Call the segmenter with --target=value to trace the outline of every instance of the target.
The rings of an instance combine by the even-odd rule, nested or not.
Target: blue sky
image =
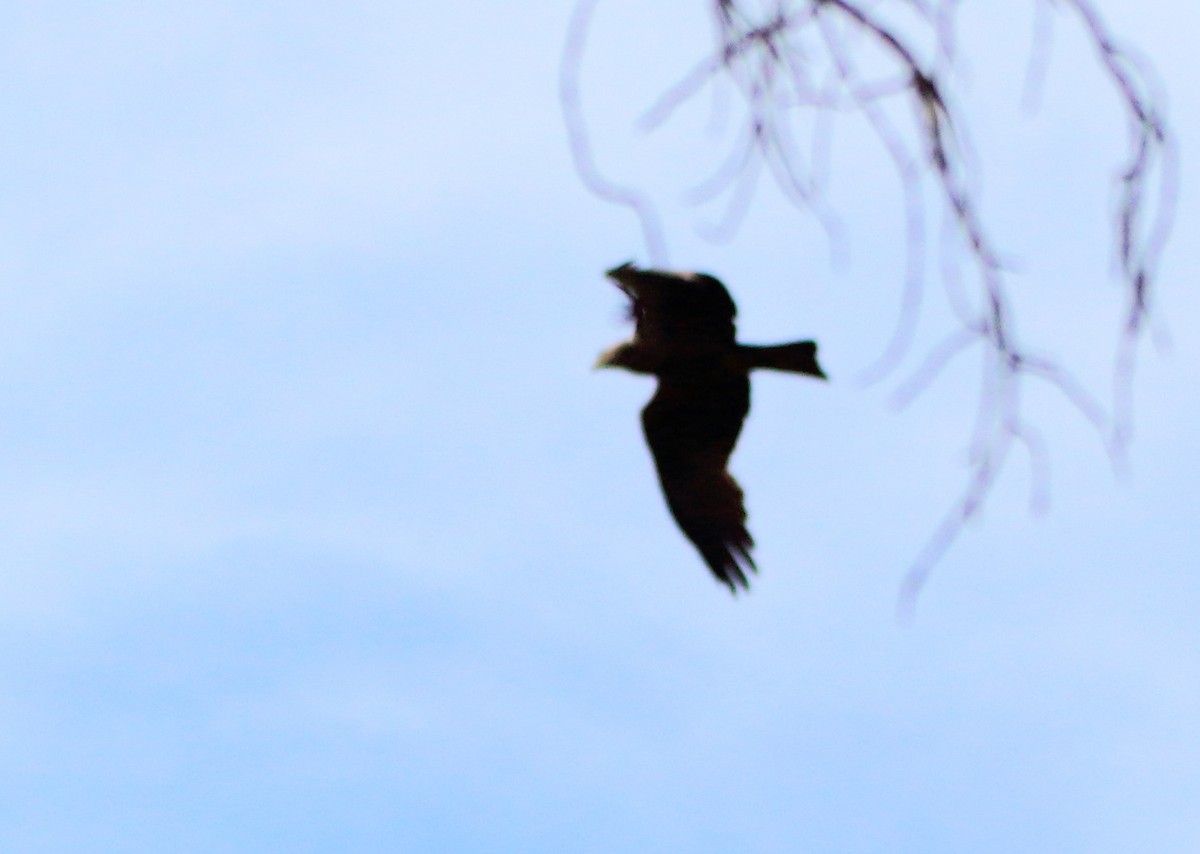
[[[1094,432],[1057,398],[1033,388],[1028,401],[1052,449],[1051,510],[1030,516],[1028,468],[1019,456],[981,514],[937,568],[911,625],[894,618],[899,580],[962,486],[979,360],[967,356],[902,414],[887,405],[903,373],[868,389],[856,380],[891,334],[903,261],[902,215],[886,158],[849,123],[837,138],[829,197],[847,226],[848,263],[833,265],[827,235],[765,193],[733,243],[713,246],[695,234],[704,217],[676,199],[720,154],[704,140],[701,104],[648,140],[631,128],[639,112],[708,44],[704,17],[679,18],[681,4],[602,3],[587,58],[584,95],[604,168],[651,191],[667,216],[671,262],[720,274],[738,297],[746,341],[817,337],[831,384],[763,376],[733,469],[746,489],[761,573],[736,601],[713,582],[667,516],[637,424],[652,382],[589,370],[597,352],[627,334],[620,299],[601,271],[645,252],[632,217],[587,195],[572,172],[556,92],[569,4],[538,2],[483,8],[372,3],[205,3],[8,4],[0,43],[0,603],[0,847],[13,851],[645,851],[1180,852],[1200,850],[1200,545],[1192,496],[1198,477],[1197,209],[1188,190],[1200,112],[1192,82],[1197,11],[1112,0],[1101,6],[1115,29],[1146,50],[1167,85],[1184,164],[1176,238],[1162,267],[1160,346],[1142,348],[1129,476],[1115,479]],[[1126,139],[1112,99],[1068,19],[1060,16],[1040,114],[1021,110],[1020,91],[1032,14],[966,8],[961,29],[985,210],[1020,272],[1013,282],[1027,337],[1105,395],[1121,298],[1106,246],[1112,169]],[[934,343],[943,313],[933,287],[921,344]]]

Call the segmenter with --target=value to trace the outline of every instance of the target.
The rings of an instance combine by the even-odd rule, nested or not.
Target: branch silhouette
[[[1016,447],[1024,451],[1032,467],[1031,505],[1036,513],[1048,504],[1050,454],[1022,403],[1023,382],[1032,378],[1053,387],[1099,435],[1114,465],[1120,464],[1132,433],[1131,394],[1138,347],[1152,309],[1157,268],[1171,228],[1175,204],[1177,150],[1161,106],[1161,89],[1146,62],[1114,38],[1089,0],[1039,0],[1024,92],[1028,104],[1046,70],[1052,15],[1057,7],[1071,15],[1093,47],[1101,71],[1120,100],[1130,152],[1116,170],[1117,197],[1112,226],[1113,244],[1127,301],[1113,369],[1112,403],[1106,408],[1062,367],[1022,346],[1001,254],[979,209],[970,176],[972,163],[965,116],[955,105],[958,0],[803,0],[755,3],[750,0],[709,0],[717,34],[716,47],[652,102],[637,124],[652,132],[709,87],[729,82],[742,101],[741,127],[725,160],[686,196],[693,205],[725,199],[724,213],[700,231],[715,242],[732,239],[750,210],[757,185],[767,175],[792,204],[816,217],[834,242],[841,240],[839,219],[823,195],[827,177],[828,118],[849,112],[863,117],[893,164],[903,197],[907,249],[894,332],[862,379],[873,383],[891,374],[912,346],[924,299],[928,188],[967,264],[964,272],[954,252],[943,247],[942,281],[959,328],[947,334],[894,393],[893,403],[904,407],[930,386],[950,363],[975,349],[984,355],[966,482],[960,494],[910,566],[900,587],[899,611],[910,613],[931,571],[985,501]],[[603,178],[593,159],[578,90],[588,22],[599,0],[579,0],[569,33],[560,79],[563,108],[576,167],[584,184],[600,198],[632,208],[639,218],[651,258],[666,256],[658,214],[641,194]],[[806,158],[796,135],[802,117],[812,122],[811,155]],[[903,25],[882,15],[891,10],[908,17]]]

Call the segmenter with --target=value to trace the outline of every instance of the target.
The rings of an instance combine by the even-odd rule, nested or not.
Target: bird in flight
[[[685,536],[692,542],[716,578],[735,592],[748,588],[746,569],[755,570],[741,489],[726,469],[750,406],[749,371],[763,368],[827,378],[816,361],[816,344],[812,340],[771,346],[740,345],[735,336],[736,306],[720,280],[708,274],[642,270],[627,262],[606,274],[629,299],[635,328],[633,337],[603,352],[595,367],[618,368],[658,377],[657,391],[641,414],[642,424],[668,508]]]

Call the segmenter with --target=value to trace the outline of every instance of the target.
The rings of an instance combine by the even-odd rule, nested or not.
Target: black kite
[[[735,336],[736,307],[721,281],[707,274],[641,270],[628,263],[606,273],[629,298],[636,329],[632,338],[602,353],[596,367],[617,367],[658,377],[658,390],[642,412],[642,424],[668,507],[683,533],[691,540],[714,575],[734,592],[748,586],[744,568],[756,569],[750,554],[753,541],[745,526],[744,493],[726,469],[750,406],[749,371],[760,368],[798,373],[824,379],[813,340],[765,347],[739,344]]]

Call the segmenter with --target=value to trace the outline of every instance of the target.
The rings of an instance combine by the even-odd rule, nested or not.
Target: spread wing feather
[[[714,277],[704,274],[680,274],[643,270],[626,265],[608,272],[610,276],[631,301],[631,312],[636,324],[636,338],[660,344],[685,344],[716,346],[734,345],[736,307],[724,286]]]
[[[713,574],[733,591],[748,586],[745,571],[755,569],[750,553],[753,542],[746,526],[743,492],[726,468],[749,407],[749,382],[745,375],[726,376],[715,382],[713,377],[692,379],[661,377],[657,393],[642,412],[643,429],[653,456],[666,502],[680,529],[696,547]]]

